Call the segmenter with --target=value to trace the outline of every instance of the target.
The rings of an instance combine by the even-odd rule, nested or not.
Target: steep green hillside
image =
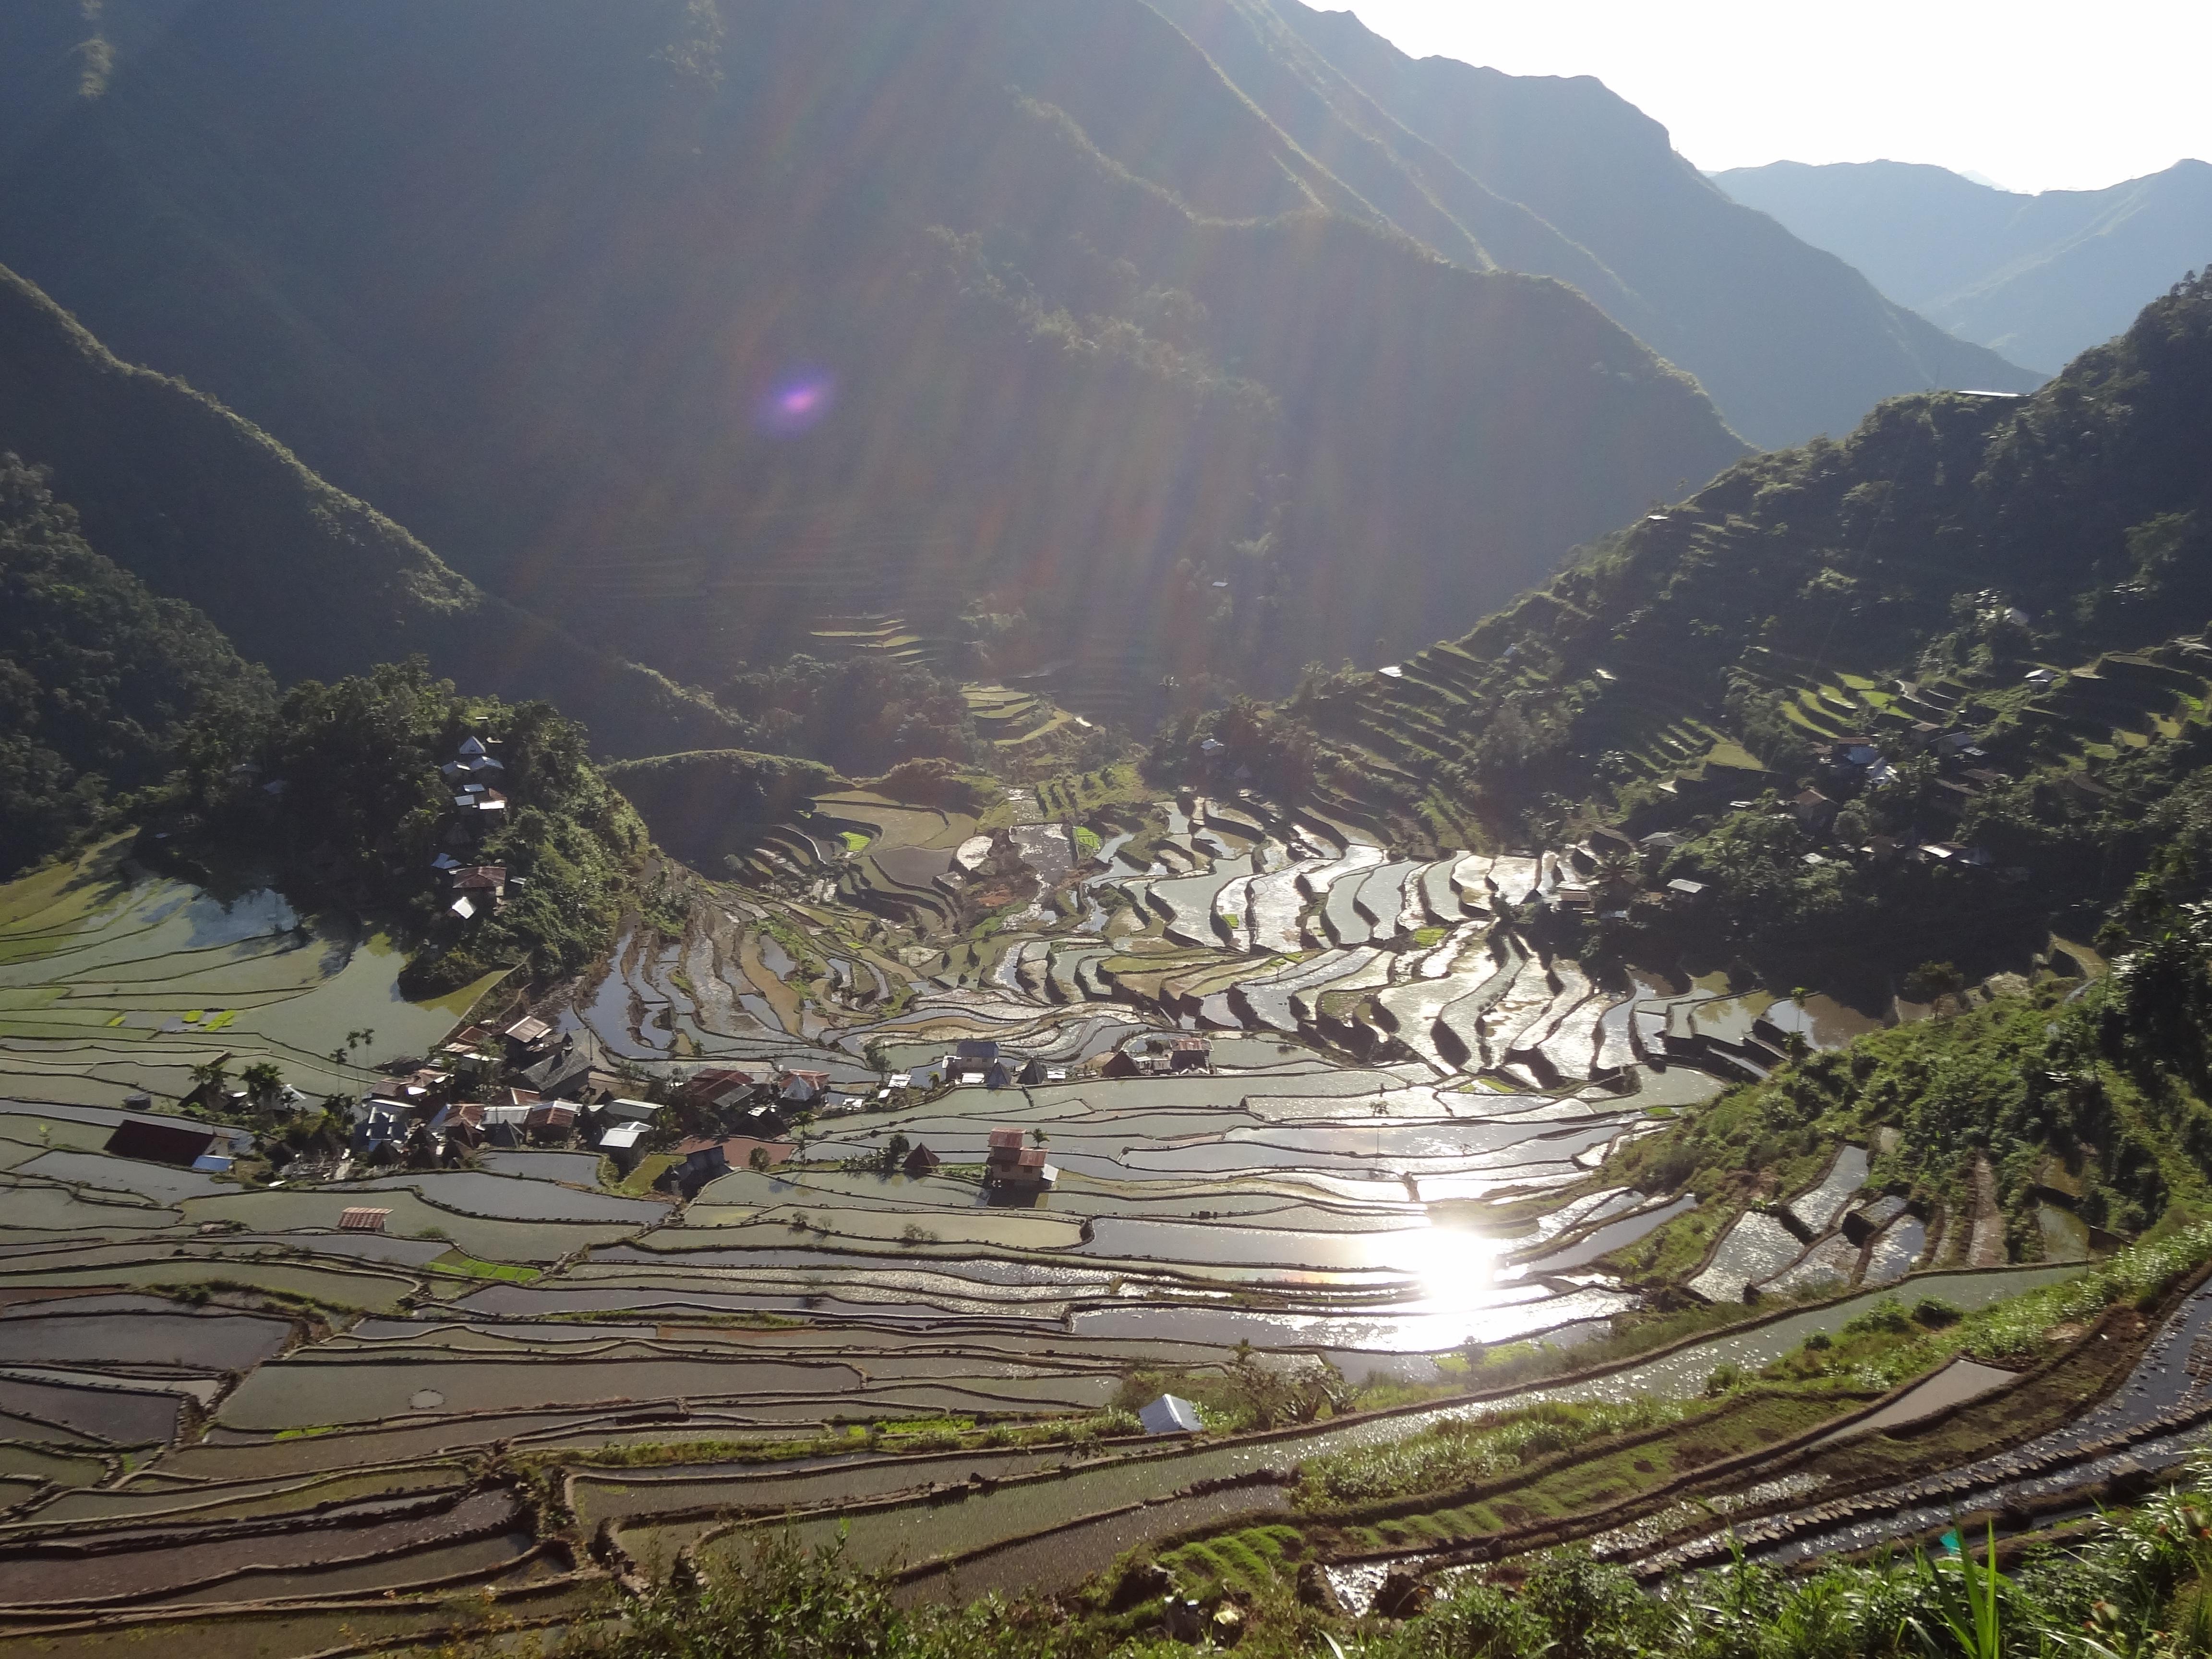
[[[2070,904],[2114,899],[2154,847],[2193,826],[2212,749],[2212,647],[2196,635],[2212,607],[2212,280],[2198,279],[2153,304],[2120,340],[2084,356],[2041,392],[2019,400],[1940,393],[1885,403],[1848,439],[1745,460],[1681,504],[1647,515],[1461,640],[1418,653],[1391,674],[1315,678],[1281,710],[1244,705],[1163,733],[1156,764],[1203,770],[1196,744],[1212,734],[1263,784],[1393,822],[1403,836],[1450,836],[1470,824],[1504,840],[1606,818],[1683,836],[1663,872],[1709,882],[1737,945],[1900,969],[1923,952],[2012,949]],[[1980,848],[1992,873],[1970,881],[1911,851],[1924,843]],[[1777,806],[1815,785],[1827,799]]]
[[[2043,377],[1946,333],[1882,295],[1858,272],[1725,196],[1672,149],[1665,129],[1591,77],[1515,76],[1446,58],[1411,59],[1346,10],[1316,10],[1294,0],[1151,0],[1192,35],[1240,88],[1386,222],[1452,260],[1551,274],[1576,285],[1617,321],[1697,377],[1740,434],[1764,447],[1848,430],[1879,398],[1942,386],[2027,390]]]
[[[2147,298],[2212,258],[2212,163],[2186,159],[2161,172],[2096,191],[2052,191],[2030,195],[1990,188],[1938,167],[1887,161],[1812,166],[1785,161],[1715,173],[1712,179],[1739,201],[1765,212],[1805,241],[1850,260],[1889,295],[1959,335],[2032,365],[2056,365],[2122,331]]]
[[[220,706],[249,717],[274,702],[274,688],[264,670],[243,661],[204,614],[180,600],[155,598],[141,582],[87,545],[71,509],[54,501],[41,474],[0,453],[0,878],[7,878],[54,851],[93,821],[109,794],[159,782],[177,760],[179,742],[190,720]]]
[[[198,606],[251,658],[267,663],[281,679],[336,676],[419,651],[473,691],[512,696],[557,696],[606,751],[641,753],[728,738],[738,728],[706,698],[605,653],[475,587],[388,518],[325,483],[264,433],[190,386],[119,361],[29,283],[0,267],[0,446],[51,470],[51,489],[80,515],[88,540],[155,590]]]
[[[517,0],[302,9],[207,0],[117,58],[98,97],[76,99],[0,180],[0,250],[120,351],[219,394],[339,485],[380,503],[485,586],[680,678],[703,684],[800,643],[824,614],[890,611],[945,636],[971,605],[1004,620],[992,673],[1060,664],[1062,685],[1109,712],[1213,672],[1280,686],[1301,661],[1412,643],[1542,577],[1565,549],[1741,453],[1698,388],[1565,285],[1443,262],[1393,228],[1138,0],[942,3]]]

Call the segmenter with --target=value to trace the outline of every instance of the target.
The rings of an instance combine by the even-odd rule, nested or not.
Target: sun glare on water
[[[1458,1228],[1430,1226],[1391,1232],[1377,1253],[1383,1261],[1413,1276],[1425,1302],[1435,1310],[1480,1307],[1495,1298],[1498,1261],[1509,1246],[1506,1240]]]

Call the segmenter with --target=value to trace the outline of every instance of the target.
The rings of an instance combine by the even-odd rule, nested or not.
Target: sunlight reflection
[[[1390,1266],[1399,1267],[1414,1277],[1419,1293],[1419,1306],[1428,1311],[1468,1310],[1489,1305],[1497,1299],[1497,1264],[1509,1247],[1509,1241],[1458,1228],[1432,1226],[1389,1233],[1386,1249],[1380,1253]]]

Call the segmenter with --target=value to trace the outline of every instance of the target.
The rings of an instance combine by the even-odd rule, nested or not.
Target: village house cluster
[[[625,1094],[634,1082],[592,1066],[569,1033],[560,1036],[542,1019],[526,1016],[496,1031],[478,1025],[465,1028],[442,1046],[432,1060],[356,1107],[350,1151],[354,1162],[436,1167],[473,1148],[574,1147],[598,1152],[627,1171],[650,1152],[672,1150],[676,1161],[667,1178],[672,1187],[696,1186],[757,1147],[769,1147],[775,1161],[789,1153],[779,1139],[793,1122],[834,1102],[828,1073],[803,1067],[712,1068],[694,1073],[664,1102]],[[710,1128],[712,1134],[685,1134],[686,1127]]]
[[[452,817],[442,835],[444,848],[432,860],[432,867],[446,878],[449,896],[448,911],[464,923],[504,905],[511,890],[525,885],[523,877],[511,877],[504,866],[476,862],[463,856],[507,823],[509,805],[507,795],[495,786],[504,778],[504,763],[490,751],[495,743],[471,735],[459,744],[455,755],[440,768],[441,775],[451,790]]]
[[[601,1114],[615,1098],[622,1079],[595,1070],[568,1034],[557,1039],[547,1022],[527,1015],[495,1031],[478,1024],[462,1028],[423,1063],[395,1077],[381,1091],[364,1097],[355,1108],[348,1157],[356,1164],[435,1167],[474,1147],[515,1148],[527,1145],[566,1145],[575,1137],[587,1111]]]
[[[662,1184],[688,1198],[716,1176],[738,1167],[766,1168],[784,1161],[796,1149],[782,1137],[798,1121],[840,1104],[827,1072],[802,1067],[741,1068],[709,1067],[693,1073],[673,1092],[671,1112],[678,1126],[714,1127],[714,1133],[683,1134],[672,1146],[673,1162],[661,1177]]]
[[[342,1181],[376,1170],[450,1168],[478,1150],[570,1149],[597,1152],[625,1172],[654,1152],[669,1155],[657,1184],[687,1199],[732,1168],[773,1169],[799,1150],[787,1135],[802,1121],[862,1110],[858,1094],[838,1092],[830,1072],[801,1065],[701,1067],[658,1100],[641,1097],[636,1079],[598,1066],[591,1043],[526,1012],[501,1025],[465,1024],[428,1056],[386,1066],[386,1080],[345,1109],[344,1146],[334,1157],[315,1152],[285,1166],[288,1179]],[[991,1091],[1065,1083],[1075,1073],[1107,1079],[1212,1072],[1212,1042],[1189,1034],[1156,1032],[1093,1056],[1079,1067],[1006,1053],[991,1039],[962,1039],[933,1066],[885,1075],[872,1091],[878,1105],[898,1095],[975,1087]],[[117,1130],[117,1150],[134,1158],[222,1171],[258,1146],[252,1130],[202,1120],[128,1120]],[[1018,1128],[994,1132],[981,1175],[985,1192],[1003,1199],[1048,1193],[1059,1176],[1040,1146],[1025,1145]],[[234,1116],[256,1103],[226,1079],[204,1084],[184,1101],[187,1108]],[[942,1163],[928,1146],[915,1146],[902,1158],[904,1173],[926,1176]],[[298,1091],[281,1085],[263,1104],[281,1113],[300,1106]],[[381,1213],[365,1210],[351,1225],[379,1226]],[[151,1114],[153,1100],[141,1094],[125,1104]]]
[[[1062,1083],[1068,1080],[1072,1068],[1033,1056],[1024,1058],[1002,1053],[995,1040],[962,1039],[936,1065],[894,1074],[886,1080],[889,1088],[983,1087],[993,1090]],[[1211,1041],[1200,1036],[1156,1033],[1147,1035],[1137,1048],[1120,1047],[1095,1056],[1082,1068],[1086,1074],[1109,1078],[1127,1078],[1212,1070]]]
[[[1960,728],[1957,693],[1908,678],[1891,681],[1879,731],[1844,733],[1814,746],[1814,781],[1779,805],[1820,846],[1805,856],[1814,865],[1842,859],[1884,864],[1901,861],[1990,872],[2014,881],[2027,878],[2026,869],[2000,868],[1986,848],[1956,839],[1957,827],[1977,797],[2015,782],[2017,776],[1981,747],[1973,731]],[[1901,781],[1903,767],[1923,757],[1932,769],[1917,799],[1914,821],[1893,834],[1843,835],[1838,820],[1846,804]],[[2053,786],[2095,807],[2109,794],[2105,787],[2079,769],[2047,774]],[[2038,692],[2050,690],[2064,677],[2040,666],[2022,677]],[[1674,793],[1689,793],[1692,780],[1674,780]],[[1752,803],[1731,800],[1729,807],[1741,810]],[[2016,621],[2025,614],[2012,610],[2006,614]]]
[[[1824,862],[1838,856],[1882,863],[1905,860],[1958,869],[1993,870],[1995,860],[1984,848],[1954,840],[1952,832],[1977,794],[2014,781],[1976,742],[1972,733],[1949,726],[1953,711],[1943,692],[1901,678],[1893,683],[1894,707],[1913,714],[1910,722],[1885,735],[1849,734],[1814,748],[1820,781],[1792,796],[1786,808],[1807,834],[1827,845],[1807,854],[1808,862]],[[1899,763],[1923,754],[1936,768],[1920,805],[1920,819],[1903,833],[1847,839],[1838,836],[1838,816],[1846,801],[1898,781]],[[2101,797],[2104,788],[2083,775],[2068,775],[2067,787]],[[2001,872],[2014,879],[2025,878],[2026,870]],[[2038,670],[2028,678],[2050,678],[2050,670]]]

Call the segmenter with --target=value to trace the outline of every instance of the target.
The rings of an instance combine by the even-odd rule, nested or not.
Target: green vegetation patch
[[[1626,1403],[1547,1403],[1442,1422],[1398,1439],[1326,1455],[1305,1463],[1297,1497],[1308,1509],[1355,1504],[1462,1486],[1496,1478],[1540,1458],[1600,1438],[1675,1422],[1691,1409],[1683,1402],[1641,1398]]]
[[[431,1272],[473,1279],[525,1284],[534,1282],[542,1276],[541,1269],[514,1264],[484,1261],[453,1249],[424,1264]]]
[[[2198,1063],[2183,1049],[2143,973],[2131,1008],[2100,985],[2075,999],[2060,981],[1958,1013],[1868,1034],[1843,1051],[1808,1055],[1759,1084],[1731,1091],[1629,1149],[1609,1167],[1615,1176],[1654,1192],[1688,1188],[1707,1204],[1625,1253],[1627,1266],[1652,1279],[1680,1276],[1692,1246],[1712,1237],[1729,1210],[1756,1196],[1784,1197],[1813,1184],[1840,1143],[1875,1148],[1868,1188],[1909,1194],[1956,1218],[1970,1214],[1972,1171],[1978,1158],[1990,1158],[2015,1259],[2035,1259],[2041,1252],[2034,1212],[2045,1167],[2056,1159],[2079,1190],[2074,1207],[2092,1226],[2137,1233],[2179,1201],[2185,1219],[2212,1200],[2199,1152],[2212,1149],[2212,1114],[2189,1080]],[[2209,935],[2173,972],[2183,981],[2212,945]]]
[[[1312,1553],[1307,1538],[1297,1526],[1278,1523],[1243,1528],[1161,1552],[1157,1559],[1169,1571],[1180,1590],[1212,1599],[1231,1592],[1249,1596],[1262,1594],[1279,1581],[1293,1576],[1297,1564]]]

